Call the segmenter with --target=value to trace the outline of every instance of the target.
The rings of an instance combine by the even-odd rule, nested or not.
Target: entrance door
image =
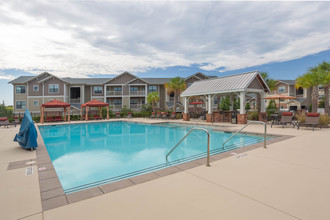
[[[80,87],[70,87],[70,103],[75,104],[80,104]]]

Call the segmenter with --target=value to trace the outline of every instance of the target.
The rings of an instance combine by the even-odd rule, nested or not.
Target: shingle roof
[[[150,84],[161,84],[168,83],[170,80],[170,78],[140,78],[142,79]]]
[[[83,84],[90,85],[103,84],[108,80],[111,78],[71,78],[67,77],[65,78],[61,78],[65,81],[71,84]]]
[[[287,83],[285,84],[291,85],[295,85],[295,80],[277,80],[280,82]]]
[[[9,83],[16,84],[20,83],[24,83],[30,79],[34,77],[35,76],[21,76],[17,78],[9,82]]]
[[[247,89],[250,84],[258,75],[260,76],[259,72],[257,71],[252,71],[254,72],[250,72],[239,74],[209,79],[195,82],[182,93],[181,96],[188,96],[208,94],[212,94],[229,92],[234,91],[239,91]]]

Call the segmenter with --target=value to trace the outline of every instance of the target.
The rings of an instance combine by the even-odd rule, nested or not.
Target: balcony
[[[123,94],[123,92],[121,91],[115,91],[111,90],[113,91],[107,91],[106,94],[108,96],[122,96]]]
[[[146,94],[145,90],[139,90],[137,91],[130,91],[130,95],[141,96],[147,95]]]
[[[82,103],[80,102],[80,98],[73,98],[75,99],[71,98],[70,101],[71,104],[78,104]]]
[[[110,104],[110,106],[112,109],[113,110],[121,110],[122,108],[122,104]]]
[[[140,110],[141,109],[143,104],[130,104],[130,109],[132,109],[136,110],[136,109]]]

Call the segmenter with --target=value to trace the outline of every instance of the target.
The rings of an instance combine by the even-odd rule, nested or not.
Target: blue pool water
[[[68,125],[46,126],[39,127],[43,139],[64,191],[68,193],[87,188],[115,181],[166,167],[166,155],[175,144],[188,133],[192,126],[165,123],[153,124],[147,124],[127,122],[108,122],[104,123],[72,124]],[[204,131],[193,131],[169,157],[170,166],[181,163],[206,156],[206,149],[207,137]],[[214,130],[210,127],[205,127],[210,133],[210,149],[212,154],[224,152],[221,144],[233,134]],[[226,150],[230,150],[263,141],[263,137],[242,134],[236,136],[226,144]]]

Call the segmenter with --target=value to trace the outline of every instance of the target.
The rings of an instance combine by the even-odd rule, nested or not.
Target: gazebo
[[[266,93],[270,91],[266,83],[258,71],[244,73],[227,76],[208,79],[195,82],[184,91],[181,95],[184,99],[184,108],[183,121],[189,121],[190,119],[188,112],[189,99],[193,97],[199,96],[204,98],[207,103],[206,107],[207,111],[206,117],[206,121],[209,122],[217,121],[220,116],[218,112],[213,112],[213,108],[214,98],[220,96],[229,96],[230,100],[230,111],[233,111],[234,96],[238,96],[240,99],[240,110],[238,115],[237,113],[237,120],[239,124],[247,124],[247,115],[245,109],[246,94],[251,93],[257,94],[260,98],[261,102],[260,113],[265,114],[265,104],[263,100]]]
[[[94,99],[95,100],[92,100],[88,102],[81,105],[81,120],[83,117],[83,108],[85,107],[86,114],[85,115],[85,119],[87,122],[88,118],[88,112],[90,107],[99,107],[100,115],[101,118],[102,116],[102,107],[107,107],[107,121],[109,118],[109,104],[104,102],[99,101]]]
[[[68,108],[68,122],[70,122],[70,113],[71,105],[67,103],[60,101],[56,99],[55,99],[51,101],[43,104],[40,107],[41,117],[40,122],[43,123],[44,123],[44,112],[45,108],[64,108],[64,121],[66,121],[66,113]]]

